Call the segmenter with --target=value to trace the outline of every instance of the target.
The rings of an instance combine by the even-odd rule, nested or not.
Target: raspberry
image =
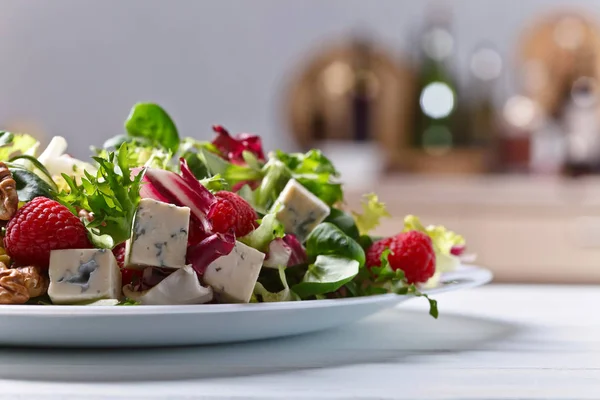
[[[381,255],[383,251],[390,247],[390,244],[394,237],[388,237],[375,242],[369,247],[366,253],[366,265],[370,267],[373,266],[381,266]]]
[[[91,248],[92,246],[88,238],[86,229],[78,217],[71,213],[68,208],[53,200],[43,197],[37,197],[21,207],[7,225],[4,241],[5,248],[12,259],[19,265],[31,265],[47,269],[49,264],[50,251],[60,249],[74,249]]]
[[[408,283],[421,283],[425,282],[433,276],[435,272],[435,263],[436,259],[431,240],[426,234],[418,231],[408,231],[389,238],[383,239],[373,244],[367,251],[367,265],[370,267],[381,265],[380,258],[383,251],[388,247],[391,252],[388,257],[390,267],[394,270],[400,269],[404,271]]]
[[[115,247],[112,251],[117,261],[117,263],[121,271],[122,281],[122,285],[125,285],[138,282],[142,279],[143,270],[139,269],[130,269],[124,268],[125,255],[126,251],[126,243],[121,243]]]
[[[123,268],[124,264],[126,245],[125,243],[120,243],[122,244],[117,245],[112,251],[117,261],[119,268]]]
[[[235,193],[226,191],[220,191],[215,194],[217,201],[210,211],[208,217],[213,226],[213,231],[219,233],[226,233],[233,229],[236,237],[245,236],[254,230],[257,225],[256,221],[258,217],[254,209],[240,196]]]

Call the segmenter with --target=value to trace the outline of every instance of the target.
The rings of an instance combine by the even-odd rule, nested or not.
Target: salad
[[[328,299],[392,293],[425,297],[430,303],[430,315],[437,317],[437,303],[420,291],[428,286],[435,286],[441,273],[456,268],[466,243],[462,237],[441,226],[423,226],[417,217],[409,215],[397,235],[385,238],[373,236],[372,232],[389,213],[375,194],[365,194],[361,210],[347,211],[337,169],[318,149],[306,153],[264,152],[260,136],[243,133],[232,136],[223,126],[214,126],[214,139],[209,142],[181,137],[170,115],[156,103],[137,103],[125,121],[125,133],[108,140],[102,147],[92,148],[93,156],[85,161],[68,156],[66,139],[55,136],[44,150],[30,135],[0,132],[0,217],[3,241],[0,250],[0,304],[147,305],[270,302]]]

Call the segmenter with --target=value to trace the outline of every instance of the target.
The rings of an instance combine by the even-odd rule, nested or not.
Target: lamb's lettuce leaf
[[[125,123],[125,128],[130,137],[140,137],[150,140],[153,144],[157,144],[174,153],[177,151],[180,141],[177,129],[173,121],[167,112],[159,105],[152,103],[138,103],[133,106]]]

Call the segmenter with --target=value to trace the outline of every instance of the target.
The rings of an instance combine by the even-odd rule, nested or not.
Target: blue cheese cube
[[[102,249],[71,249],[67,250],[55,250],[51,252],[49,270],[50,281],[48,295],[54,304],[70,304],[97,299],[117,299],[121,297],[121,273],[114,255],[110,250]]]
[[[145,198],[140,201],[134,220],[132,238],[127,241],[125,262],[127,267],[142,269],[149,266],[175,268],[182,268],[186,265],[185,260],[187,247],[190,212],[189,207],[181,207],[151,199]]]
[[[211,288],[202,286],[194,269],[189,265],[185,267],[177,270],[150,289],[142,292],[133,291],[131,285],[124,286],[123,291],[126,297],[138,301],[144,305],[167,305],[190,304],[202,304],[211,301],[213,297],[213,292]]]
[[[220,257],[208,266],[203,276],[205,283],[211,286],[214,291],[218,296],[219,300],[223,302],[245,303],[249,302],[251,297],[261,269],[265,254],[240,242],[236,242],[235,246],[231,253]]]
[[[274,206],[278,207],[277,218],[284,226],[286,233],[294,234],[302,243],[313,229],[325,219],[330,214],[330,207],[293,178],[291,179],[280,194]]]

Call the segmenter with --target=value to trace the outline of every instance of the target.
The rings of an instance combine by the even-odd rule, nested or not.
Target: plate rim
[[[134,307],[126,306],[115,306],[47,305],[0,305],[0,317],[7,316],[38,317],[88,317],[109,316],[114,317],[138,315],[192,314],[215,313],[239,313],[290,310],[307,308],[340,307],[381,302],[386,300],[399,302],[411,299],[415,296],[405,296],[392,293],[378,295],[333,299],[261,303],[235,304],[201,304],[179,305],[155,305]],[[428,295],[436,295],[452,291],[462,290],[484,285],[492,281],[493,275],[490,270],[479,266],[465,264],[460,266],[456,271],[450,272],[449,276],[463,276],[464,281],[457,285],[447,285],[421,291]],[[468,274],[476,272],[480,279],[470,279]]]

